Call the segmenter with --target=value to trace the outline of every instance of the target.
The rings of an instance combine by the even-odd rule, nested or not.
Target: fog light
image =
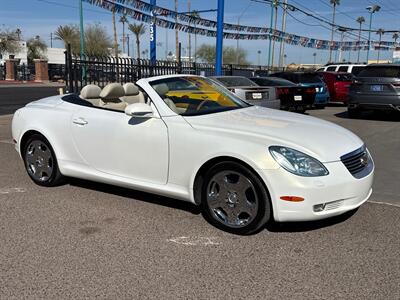
[[[314,205],[313,208],[314,212],[319,212],[324,211],[325,207],[325,204],[317,204],[319,205]]]

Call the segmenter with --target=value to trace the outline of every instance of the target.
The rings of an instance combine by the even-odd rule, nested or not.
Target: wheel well
[[[25,147],[27,142],[30,137],[36,134],[43,136],[40,132],[34,130],[30,130],[26,132],[25,132],[21,139],[20,146],[20,151],[21,155],[24,154],[22,153]]]
[[[194,199],[196,204],[200,206],[201,200],[201,190],[203,185],[205,173],[213,166],[219,163],[226,162],[234,162],[239,164],[246,168],[252,172],[257,176],[260,181],[263,185],[269,197],[270,197],[269,191],[264,181],[254,169],[248,164],[239,159],[232,157],[226,156],[222,156],[211,159],[202,165],[198,171],[195,178],[193,186]]]

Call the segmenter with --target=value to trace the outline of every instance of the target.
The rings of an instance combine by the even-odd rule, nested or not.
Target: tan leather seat
[[[123,87],[125,92],[125,96],[120,99],[125,102],[129,105],[129,104],[138,103],[145,103],[145,99],[143,94],[139,89],[134,83],[127,83],[123,85]]]
[[[96,85],[90,84],[92,85],[87,85],[81,90],[80,94],[80,98],[89,102],[95,106],[102,107],[104,104],[100,97],[101,91],[102,91],[101,88]]]
[[[128,104],[120,100],[125,94],[124,88],[118,83],[111,83],[104,87],[105,88],[101,91],[100,96],[101,99],[104,103],[103,108],[124,111],[127,105]]]
[[[166,95],[169,91],[169,89],[168,85],[164,83],[160,83],[153,86],[153,88],[164,101],[169,107],[172,111],[178,114],[179,114],[179,112],[174,102],[170,99],[166,97]]]

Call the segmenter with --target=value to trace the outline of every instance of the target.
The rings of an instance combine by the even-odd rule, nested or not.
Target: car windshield
[[[247,78],[243,77],[235,76],[227,76],[225,77],[214,77],[215,80],[217,80],[227,87],[250,86],[258,86],[257,84]]]
[[[304,83],[321,83],[322,81],[320,77],[316,74],[312,73],[303,73],[305,74],[300,74],[298,75],[299,79],[299,82]]]
[[[248,107],[251,106],[244,102],[225,88],[221,86],[209,79],[195,76],[186,76],[184,77],[175,77],[162,79],[150,82],[150,84],[153,88],[169,107],[176,113],[183,116],[191,116],[207,114]]]
[[[358,75],[358,77],[400,77],[400,66],[368,66],[363,69]]]

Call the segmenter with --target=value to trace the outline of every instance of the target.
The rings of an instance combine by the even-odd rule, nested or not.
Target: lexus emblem
[[[363,153],[365,154],[360,158],[360,161],[361,165],[366,166],[368,163],[368,157],[367,153]]]

